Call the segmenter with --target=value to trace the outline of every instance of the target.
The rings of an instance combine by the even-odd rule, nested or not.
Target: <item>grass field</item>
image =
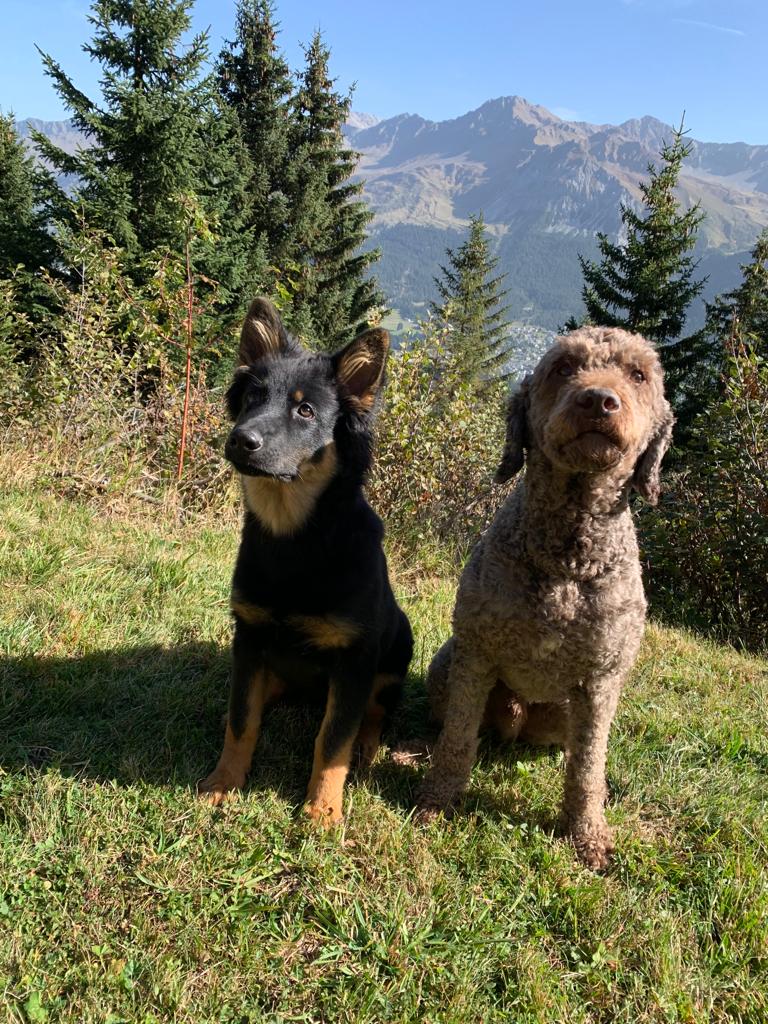
[[[369,775],[348,785],[346,821],[336,834],[318,834],[298,813],[309,771],[317,711],[278,707],[268,718],[246,795],[215,812],[194,800],[194,784],[217,759],[227,687],[228,583],[236,542],[236,518],[181,523],[158,505],[109,510],[57,495],[5,466],[0,472],[0,983],[2,1022],[378,1022],[767,1021],[768,1013],[768,664],[652,625],[615,725],[608,769],[618,853],[612,870],[600,877],[578,866],[569,847],[553,833],[561,786],[561,754],[485,744],[460,814],[451,822],[420,831],[408,818],[421,765],[396,763],[385,747]],[[448,627],[454,580],[408,568],[393,552],[399,594],[414,623],[418,646],[406,700],[388,739],[392,745],[426,734],[422,671]]]

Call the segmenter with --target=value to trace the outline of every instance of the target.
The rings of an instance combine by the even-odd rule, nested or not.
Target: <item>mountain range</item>
[[[358,171],[374,214],[370,243],[383,251],[376,271],[388,300],[406,319],[423,314],[435,293],[433,278],[445,260],[445,249],[462,243],[471,214],[482,212],[509,291],[510,315],[518,322],[555,328],[580,308],[581,274],[577,254],[596,255],[596,231],[620,237],[620,203],[639,204],[639,184],[665,141],[671,141],[672,127],[650,116],[634,119],[615,126],[568,121],[517,96],[497,98],[455,119],[433,122],[411,113],[380,120],[369,114],[353,112],[344,131],[351,146],[361,154]],[[692,149],[680,176],[678,195],[683,204],[700,203],[705,216],[699,235],[700,274],[709,274],[705,298],[733,286],[761,228],[768,226],[768,145],[706,143],[691,138]],[[32,125],[70,151],[84,142],[69,122],[28,121],[18,125],[23,136]],[[690,320],[700,323],[704,306],[700,302]]]

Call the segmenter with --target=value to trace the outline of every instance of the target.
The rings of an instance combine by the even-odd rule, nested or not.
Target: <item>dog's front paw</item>
[[[456,789],[431,785],[429,777],[422,786],[417,795],[416,802],[416,809],[413,819],[415,823],[426,826],[440,818],[449,819],[453,814],[453,800]]]
[[[580,861],[592,870],[599,871],[606,869],[610,864],[615,847],[612,831],[606,822],[576,822],[571,824],[568,830]]]
[[[452,776],[446,776],[431,770],[425,777],[416,794],[416,812],[414,816],[415,821],[422,824],[427,824],[433,821],[442,814],[449,819],[452,815],[455,802],[463,789],[462,781]]]
[[[342,809],[341,805],[333,805],[325,801],[315,800],[307,803],[304,807],[304,812],[307,817],[324,829],[328,830],[342,821],[343,817]]]
[[[433,803],[419,801],[413,817],[414,824],[425,826],[430,825],[441,817],[446,818],[451,816],[449,810],[437,804]]]
[[[199,782],[197,788],[198,796],[213,806],[218,806],[227,798],[234,795],[242,789],[245,781],[245,775],[237,775],[226,768],[219,766],[208,776]]]

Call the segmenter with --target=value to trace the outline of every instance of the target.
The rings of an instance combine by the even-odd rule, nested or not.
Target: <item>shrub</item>
[[[741,646],[758,649],[768,645],[768,363],[757,356],[753,348],[734,343],[720,398],[696,421],[688,449],[668,483],[668,492],[657,509],[646,510],[640,518],[643,552],[649,564],[651,600],[657,609]]]
[[[11,285],[0,285],[0,360],[22,374],[2,413],[6,429],[25,447],[25,423],[44,415],[49,439],[42,480],[74,495],[105,496],[113,502],[132,495],[166,504],[172,498],[180,511],[230,503],[232,473],[222,456],[225,421],[222,386],[211,387],[209,380],[225,378],[221,352],[235,353],[235,338],[209,338],[199,301],[193,304],[194,361],[188,387],[181,353],[186,342],[188,281],[184,265],[170,257],[158,258],[144,285],[136,286],[124,270],[122,252],[107,240],[83,227],[62,240],[70,271],[70,285],[51,281],[60,311],[51,318],[47,340],[32,363],[15,363],[24,323],[14,311]],[[503,443],[504,384],[488,384],[482,393],[464,380],[439,331],[430,324],[389,360],[389,378],[378,423],[377,456],[369,490],[372,501],[396,540],[413,550],[436,544],[460,556],[488,523],[504,493],[490,483]],[[176,479],[184,393],[189,396],[187,453],[182,478]]]
[[[223,427],[222,390],[208,388],[207,375],[215,347],[202,323],[210,303],[193,302],[194,371],[186,387],[184,353],[189,312],[186,271],[182,261],[160,253],[149,269],[147,284],[139,289],[125,272],[121,250],[84,226],[76,232],[63,232],[61,242],[68,264],[70,283],[50,281],[59,308],[49,319],[44,343],[33,346],[35,358],[20,359],[27,324],[14,305],[13,282],[0,282],[0,367],[15,386],[5,386],[0,413],[6,436],[24,446],[28,421],[45,419],[47,442],[44,477],[73,493],[106,493],[113,497],[136,493],[148,498],[172,482],[184,505],[209,505],[219,500],[230,479],[220,456]],[[187,455],[189,470],[179,481],[175,481],[185,391],[189,393]],[[10,365],[17,376],[5,372]]]
[[[20,310],[18,298],[18,283],[16,277],[8,279],[0,279],[0,382],[0,423],[18,414],[25,403],[26,375],[23,357],[32,337],[32,327],[28,315]]]
[[[482,394],[465,381],[455,360],[448,353],[442,336],[429,324],[421,337],[414,339],[390,359],[384,405],[379,418],[375,466],[370,484],[371,502],[398,539],[413,547],[431,539],[450,546],[460,555],[490,521],[504,493],[492,484],[492,475],[503,447],[505,387],[502,383],[489,384]]]

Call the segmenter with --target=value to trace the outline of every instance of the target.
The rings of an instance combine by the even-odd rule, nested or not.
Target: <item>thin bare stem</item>
[[[177,473],[177,482],[182,478],[187,436],[189,401],[191,382],[191,368],[193,329],[193,286],[190,256],[190,234],[188,226],[185,241],[186,286],[187,298],[186,339],[186,359],[185,388],[181,428],[181,432]]]

